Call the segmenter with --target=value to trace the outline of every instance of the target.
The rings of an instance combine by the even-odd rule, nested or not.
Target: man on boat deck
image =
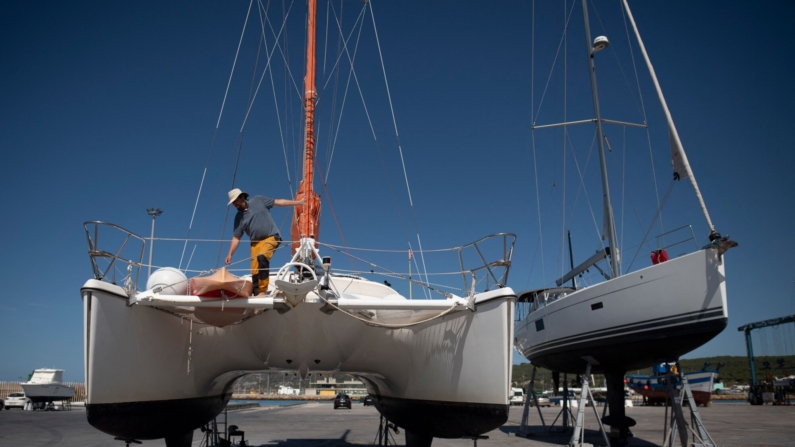
[[[304,205],[303,201],[280,199],[274,199],[263,196],[255,196],[248,200],[249,194],[236,188],[228,192],[229,200],[229,205],[234,205],[238,211],[235,217],[233,236],[228,254],[225,260],[226,265],[230,265],[232,257],[238,246],[244,232],[248,235],[251,241],[251,263],[252,281],[254,285],[254,293],[262,296],[267,293],[269,281],[269,262],[281,239],[278,228],[273,220],[269,210],[274,206],[283,207],[290,207]]]

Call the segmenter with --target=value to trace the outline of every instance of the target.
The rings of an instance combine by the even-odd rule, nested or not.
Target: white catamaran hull
[[[423,438],[479,435],[502,425],[508,417],[511,370],[511,340],[515,294],[508,287],[476,295],[476,311],[462,310],[412,327],[393,329],[369,326],[337,311],[328,314],[320,310],[324,303],[309,298],[284,314],[269,310],[240,324],[218,327],[187,321],[161,309],[128,304],[127,296],[120,287],[90,279],[83,287],[88,420],[93,426],[114,436],[139,439],[172,438],[191,433],[220,413],[231,396],[232,385],[240,376],[261,371],[342,372],[356,376],[365,383],[379,411],[398,426]],[[408,311],[378,311],[378,320],[398,319]],[[422,311],[430,316],[440,312]]]
[[[591,356],[600,363],[592,367],[593,372],[615,371],[623,375],[624,371],[647,367],[660,362],[676,360],[682,355],[704,344],[723,330],[728,320],[723,259],[715,248],[708,248],[589,287],[574,292],[528,314],[516,327],[515,340],[516,348],[535,365],[566,373],[583,373],[587,364],[583,356]]]

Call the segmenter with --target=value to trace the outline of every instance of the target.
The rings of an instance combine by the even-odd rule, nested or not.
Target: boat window
[[[544,307],[548,304],[562,298],[566,297],[569,293],[573,292],[573,289],[565,288],[560,288],[556,289],[543,289],[521,293],[515,307],[515,321],[519,322],[524,320],[535,311]]]
[[[536,330],[539,331],[545,330],[544,329],[544,324],[543,319],[540,319],[535,321]]]

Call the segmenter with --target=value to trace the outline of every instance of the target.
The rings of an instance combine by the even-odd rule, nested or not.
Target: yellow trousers
[[[270,270],[269,268],[270,260],[281,241],[272,236],[252,244],[251,249],[251,264],[252,282],[257,281],[259,293],[267,293],[269,284],[269,276]]]

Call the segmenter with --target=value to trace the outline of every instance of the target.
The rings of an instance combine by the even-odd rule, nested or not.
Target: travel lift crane
[[[753,405],[759,405],[763,404],[762,393],[765,391],[764,386],[757,381],[754,360],[753,342],[751,336],[751,331],[755,329],[761,329],[767,327],[777,326],[783,324],[795,322],[795,316],[787,316],[778,318],[752,323],[739,327],[738,331],[744,332],[751,375],[751,381],[748,396],[748,401]],[[771,381],[770,387],[773,386]]]

